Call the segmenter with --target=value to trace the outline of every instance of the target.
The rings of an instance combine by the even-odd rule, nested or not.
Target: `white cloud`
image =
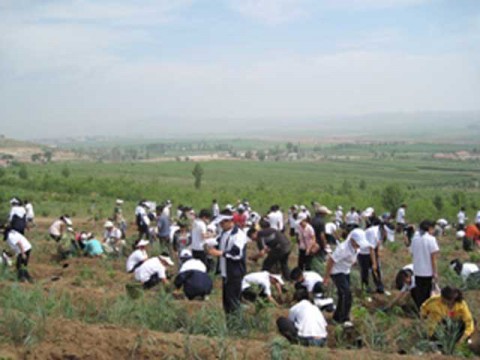
[[[245,16],[263,22],[274,25],[274,24],[287,23],[303,17],[307,15],[306,6],[310,1],[308,0],[228,0],[232,8]]]

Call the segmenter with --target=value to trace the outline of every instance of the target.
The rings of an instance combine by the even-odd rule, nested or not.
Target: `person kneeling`
[[[277,320],[277,326],[280,333],[284,336],[292,343],[299,343],[305,346],[325,346],[327,338],[327,323],[321,311],[309,299],[309,293],[304,287],[296,290],[294,297],[297,304],[290,308],[288,318],[280,316]]]
[[[447,286],[441,290],[441,295],[434,296],[425,301],[421,307],[420,314],[422,319],[426,320],[429,335],[432,340],[438,340],[438,335],[447,333],[458,342],[467,340],[474,333],[474,322],[471,313],[467,304],[463,299],[463,293],[458,289]]]
[[[213,283],[208,274],[206,265],[200,260],[192,258],[192,252],[188,249],[183,249],[180,254],[180,259],[183,263],[174,282],[176,289],[179,290],[183,285],[183,290],[185,295],[189,300],[200,299],[204,300],[211,292],[213,287]]]
[[[153,257],[143,262],[142,265],[137,268],[134,273],[135,279],[143,284],[143,289],[150,289],[156,286],[161,282],[165,285],[168,285],[168,281],[166,271],[166,266],[173,266],[174,264],[168,254],[164,254],[157,257]]]

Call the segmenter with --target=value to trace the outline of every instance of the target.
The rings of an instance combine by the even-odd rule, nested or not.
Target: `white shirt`
[[[140,262],[141,262],[145,261],[148,257],[147,253],[145,250],[137,249],[135,251],[131,253],[127,259],[126,266],[126,271],[128,272],[132,271],[135,266],[136,265]]]
[[[307,300],[302,300],[290,309],[288,317],[294,324],[300,337],[310,337],[327,338],[327,323],[319,308]]]
[[[147,226],[150,225],[150,220],[147,213],[145,208],[142,206],[138,205],[135,210],[135,214],[136,216],[140,216],[142,220]]]
[[[337,227],[335,223],[330,222],[325,224],[325,233],[328,235],[335,235],[333,234],[337,231]]]
[[[344,242],[337,246],[337,247],[330,257],[334,260],[334,264],[332,268],[331,273],[333,275],[341,273],[346,274],[350,274],[351,268],[355,262],[357,258],[357,251],[353,247],[348,237]]]
[[[283,219],[283,215],[281,211],[274,211],[276,212],[271,212],[267,215],[271,228],[273,228],[277,230],[283,230],[284,224]]]
[[[272,296],[271,287],[270,276],[268,271],[262,271],[260,272],[256,272],[248,274],[242,279],[242,283],[241,287],[242,291],[252,286],[252,285],[256,285],[260,286],[263,290],[266,296]]]
[[[358,213],[355,211],[349,211],[346,215],[346,223],[349,224],[356,224],[358,225],[360,221],[360,217]]]
[[[317,273],[313,271],[304,271],[303,274],[304,280],[301,284],[306,287],[309,292],[312,292],[314,287],[316,283],[320,282],[324,282],[322,276]]]
[[[218,203],[214,203],[212,206],[212,213],[213,217],[217,217],[220,213],[220,209]]]
[[[121,239],[122,235],[121,231],[118,228],[114,227],[109,231],[107,229],[104,233],[104,237],[107,241],[112,240],[117,240]]]
[[[147,282],[154,274],[157,274],[160,279],[166,279],[166,270],[158,257],[154,257],[147,260],[139,267],[135,271],[135,279],[143,283]]]
[[[458,215],[457,213],[458,224],[462,224],[461,225],[465,224],[466,219],[466,215],[465,212],[461,211],[459,211]]]
[[[205,265],[201,260],[192,258],[184,262],[181,267],[179,271],[179,273],[192,270],[200,271],[206,273],[207,269]]]
[[[10,212],[9,217],[9,221],[11,221],[15,215],[20,218],[26,217],[26,211],[24,207],[20,206],[12,206]]]
[[[420,232],[416,232],[413,237],[410,249],[413,257],[413,269],[415,276],[427,277],[431,277],[433,273],[431,258],[432,254],[439,251],[439,249],[436,238],[428,233],[420,234]]]
[[[56,236],[60,236],[61,234],[61,229],[63,222],[62,220],[58,219],[54,221],[54,223],[50,226],[49,230],[49,234]]]
[[[462,269],[460,275],[462,277],[463,281],[466,281],[467,279],[471,274],[479,271],[479,267],[475,264],[471,263],[464,263],[462,267]]]
[[[343,222],[343,211],[341,210],[336,210],[335,215],[335,220],[340,223]]]
[[[411,278],[411,283],[410,285],[404,284],[404,285],[400,291],[403,292],[407,292],[415,288],[415,276],[412,275]],[[409,270],[413,272],[413,264],[408,264],[401,269],[405,270]]]
[[[191,232],[192,236],[192,250],[197,251],[204,251],[204,236],[207,232],[207,226],[203,220],[199,219],[195,219],[193,223]]]
[[[219,243],[219,249],[223,252],[224,256],[220,257],[219,264],[221,276],[225,278],[227,277],[227,264],[226,259],[228,258],[234,260],[241,260],[244,252],[247,241],[247,237],[244,231],[240,229],[238,229],[236,234],[232,235],[231,234],[233,227],[232,230],[225,232],[220,236]],[[227,253],[235,246],[240,249],[240,253],[237,255],[232,255]]]
[[[166,205],[168,206],[165,206],[162,212],[162,216],[163,215],[167,217],[170,218],[170,211],[171,205]]]
[[[360,254],[365,255],[370,254],[370,250],[371,248],[376,249],[380,244],[380,230],[379,226],[373,226],[365,230],[365,237],[369,245],[368,247],[364,247],[360,248]]]
[[[22,253],[20,248],[20,244],[23,249],[24,252],[26,252],[32,248],[32,247],[29,241],[20,233],[14,230],[10,230],[7,240],[7,242],[10,248],[14,251],[16,255],[18,255]]]
[[[25,206],[26,214],[27,219],[34,219],[35,216],[33,206],[31,203],[27,203]]]
[[[405,208],[401,207],[397,210],[396,218],[396,222],[398,223],[405,224]]]

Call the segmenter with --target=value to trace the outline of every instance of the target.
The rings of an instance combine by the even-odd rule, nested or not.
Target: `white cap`
[[[366,239],[365,232],[362,230],[363,231],[358,231],[362,229],[354,229],[349,235],[348,238],[349,238],[351,242],[352,240],[355,241],[360,248],[366,248],[370,246],[370,245]]]
[[[270,274],[270,276],[277,280],[280,284],[282,287],[284,284],[284,282],[281,275],[277,274]]]
[[[144,239],[140,240],[136,245],[136,247],[144,247],[148,245],[149,245],[149,241]]]
[[[304,205],[300,205],[299,208],[301,210],[306,210],[306,206]]]
[[[114,225],[112,221],[109,220],[104,223],[104,228],[107,228],[114,227]]]
[[[71,226],[72,226],[72,222],[70,218],[66,217],[63,217],[64,222],[68,225]]]
[[[80,235],[81,240],[87,240],[91,235],[91,233],[85,233],[85,232]]]
[[[173,266],[174,264],[174,263],[170,257],[169,256],[165,256],[159,255],[159,257],[162,261],[166,262],[169,266]]]
[[[343,210],[343,207],[340,205],[338,205],[337,208],[337,210]]]
[[[20,200],[14,197],[14,199],[13,197],[10,201],[10,205],[16,205],[20,204]]]
[[[363,211],[362,214],[363,217],[368,217],[372,216],[375,211],[373,207],[369,207]]]
[[[117,205],[121,205],[125,202],[121,199],[117,199],[116,202]]]
[[[212,223],[217,224],[221,223],[223,221],[228,220],[232,220],[233,218],[233,216],[225,215],[218,215],[212,222]]]
[[[234,210],[233,206],[231,204],[227,204],[225,207],[225,209],[232,211]]]
[[[456,237],[457,239],[461,239],[465,237],[466,234],[465,231],[461,230],[456,232]]]
[[[183,249],[180,253],[180,258],[184,259],[187,258],[191,258],[192,256],[192,251],[188,249]]]
[[[307,219],[308,217],[306,213],[299,213],[297,216],[296,223],[299,224],[303,221]]]

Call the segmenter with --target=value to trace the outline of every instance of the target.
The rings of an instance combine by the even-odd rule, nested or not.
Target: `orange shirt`
[[[466,237],[473,240],[475,242],[480,242],[480,230],[476,225],[472,224],[467,226],[465,232]]]

